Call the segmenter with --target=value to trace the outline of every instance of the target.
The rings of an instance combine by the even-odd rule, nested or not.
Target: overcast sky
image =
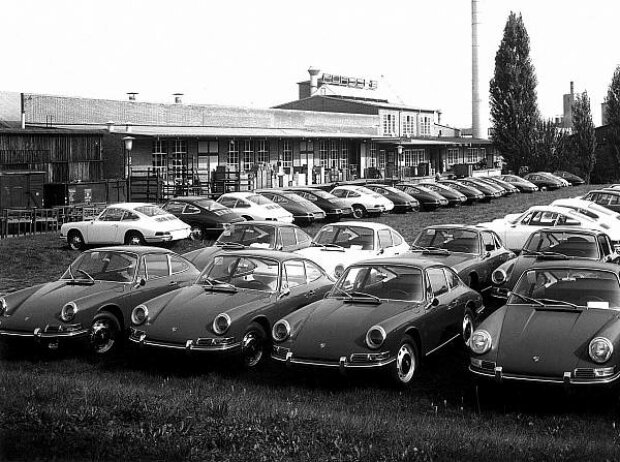
[[[211,1],[116,0],[96,1],[23,0],[2,2],[0,9],[0,38],[3,45],[0,90],[125,100],[127,91],[139,92],[140,101],[172,102],[174,92],[184,93],[184,103],[218,104],[264,108],[297,99],[297,82],[308,78],[307,67],[314,66],[328,73],[367,78],[384,77],[381,84],[408,105],[443,111],[442,123],[459,127],[471,126],[471,0],[361,0],[349,1],[241,0]],[[542,115],[547,118],[562,114],[562,95],[569,92],[570,81],[574,81],[576,92],[589,91],[595,125],[600,125],[600,107],[620,57],[620,36],[617,25],[620,14],[619,0],[480,0],[480,68],[484,120],[488,117],[488,84],[493,72],[494,60],[510,10],[522,13],[531,43],[531,55],[538,79],[538,98]]]

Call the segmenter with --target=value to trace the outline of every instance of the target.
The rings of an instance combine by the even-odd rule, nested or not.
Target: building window
[[[168,176],[175,180],[182,181],[187,174],[187,145],[186,140],[176,139],[173,145],[173,151],[169,157],[168,170]]]
[[[378,154],[378,163],[377,167],[381,169],[384,169],[386,166],[386,151],[384,150],[380,150]]]
[[[468,148],[467,151],[466,163],[472,164],[476,163],[478,160],[478,153],[476,148]]]
[[[348,167],[348,145],[346,141],[342,141],[341,143],[340,158],[340,168],[343,169],[347,169]]]
[[[244,140],[243,143],[244,148],[243,149],[243,161],[242,170],[246,171],[250,171],[255,161],[255,157],[253,148],[252,144],[252,140]]]
[[[269,163],[269,151],[268,144],[266,140],[256,140],[256,163]]]
[[[370,142],[369,144],[367,160],[367,167],[370,168],[376,168],[377,166],[377,152],[376,145],[374,142]]]
[[[340,155],[339,153],[340,149],[340,145],[339,141],[336,140],[332,140],[330,144],[329,167],[332,168],[337,168]]]
[[[152,159],[152,165],[153,169],[158,171],[163,174],[165,172],[167,165],[167,159],[166,144],[164,140],[154,140],[153,144]]]
[[[394,114],[387,113],[389,114],[383,114],[382,118],[383,136],[396,136],[396,118]]]
[[[324,167],[328,167],[329,152],[328,149],[328,142],[325,140],[321,140],[319,143],[319,166]]]
[[[404,166],[408,167],[417,166],[421,163],[426,161],[426,151],[423,149],[414,149],[412,150],[404,150]]]
[[[422,116],[420,119],[420,135],[423,136],[430,136],[431,134],[431,117],[429,116]]]
[[[282,149],[282,166],[285,167],[291,167],[292,165],[292,150],[291,141],[289,140],[283,140]]]
[[[403,135],[408,137],[416,135],[416,120],[415,115],[405,115],[403,118],[402,131]]]
[[[459,148],[449,148],[447,151],[447,164],[448,168],[458,163]]]
[[[226,164],[228,169],[233,171],[237,171],[239,167],[239,152],[237,143],[233,140],[230,140],[228,144],[227,160]]]

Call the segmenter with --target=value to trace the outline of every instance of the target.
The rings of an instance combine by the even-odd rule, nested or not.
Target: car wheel
[[[354,218],[358,219],[362,218],[366,216],[366,210],[363,206],[359,205],[354,205],[352,208]]]
[[[194,241],[200,241],[204,240],[206,234],[204,230],[201,226],[196,225],[192,225],[191,227],[190,234],[190,239]]]
[[[474,324],[474,318],[471,310],[468,307],[465,311],[462,323],[462,337],[465,345],[467,346],[470,338],[475,329]]]
[[[404,336],[400,343],[396,355],[396,359],[392,371],[393,378],[397,384],[405,386],[409,384],[413,379],[417,370],[419,362],[419,356],[417,346],[414,340],[408,336]]]
[[[90,344],[92,352],[98,356],[109,356],[116,352],[119,348],[122,340],[121,335],[121,329],[118,319],[113,315],[108,313],[96,315],[91,325],[90,338]]]
[[[133,232],[127,233],[125,240],[125,244],[128,245],[144,245],[145,242],[143,236],[138,232]]]
[[[83,250],[85,246],[84,240],[82,235],[79,231],[70,231],[67,237],[67,242],[69,246],[72,250]]]
[[[241,343],[243,360],[244,366],[248,368],[255,368],[260,364],[264,357],[267,345],[267,336],[265,330],[260,324],[253,322],[248,327]]]
[[[545,186],[541,186],[540,189],[540,191],[547,191],[548,188]]]

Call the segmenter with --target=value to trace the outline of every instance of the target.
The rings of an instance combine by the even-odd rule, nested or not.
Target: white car
[[[75,250],[82,250],[85,245],[96,244],[123,244],[142,245],[148,243],[160,243],[189,238],[190,232],[190,226],[173,215],[157,206],[147,203],[119,203],[106,207],[95,219],[65,223],[61,226],[60,238],[67,241],[68,245]]]
[[[395,230],[389,226],[378,223],[355,221],[346,222],[324,225],[315,236],[313,246],[295,251],[312,260],[324,268],[329,275],[339,277],[346,267],[363,259],[380,256],[392,256],[407,253],[410,247],[403,237]]]
[[[481,223],[479,225],[495,231],[500,237],[506,248],[515,251],[520,251],[528,238],[532,233],[542,227],[563,226],[579,226],[591,229],[596,229],[606,232],[607,230],[597,221],[574,210],[565,207],[553,206],[535,206],[522,213],[518,214],[510,214],[500,219],[496,219],[491,222]]]
[[[620,214],[594,202],[588,201],[582,199],[569,198],[565,199],[557,199],[549,205],[568,208],[576,211],[597,221],[612,241],[616,242],[620,242]]]
[[[379,214],[393,210],[394,206],[393,202],[385,197],[363,186],[349,185],[340,185],[331,190],[331,194],[345,201],[347,205],[352,208],[354,218],[362,218],[370,214]]]
[[[279,221],[287,223],[292,223],[294,218],[292,214],[270,200],[260,195],[253,192],[232,192],[221,195],[217,200],[217,202],[233,210],[247,220],[264,220]]]

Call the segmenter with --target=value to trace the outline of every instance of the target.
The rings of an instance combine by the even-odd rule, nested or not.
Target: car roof
[[[300,228],[293,223],[288,223],[279,221],[271,220],[246,220],[248,221],[243,221],[231,223],[231,226],[236,226],[259,225],[267,225],[275,227],[295,227]]]
[[[432,267],[448,267],[450,266],[440,263],[434,259],[425,257],[414,253],[407,253],[389,257],[378,257],[361,260],[350,265],[351,266],[355,266],[368,264],[397,265],[408,265],[417,267],[421,269],[426,269]]]
[[[256,193],[252,191],[232,191],[234,192],[229,192],[223,193],[220,197],[226,196],[233,197],[237,197],[244,198],[249,196],[256,195]]]
[[[533,234],[544,232],[556,232],[576,234],[603,235],[607,234],[601,230],[592,228],[587,228],[576,226],[555,226],[553,227],[544,227],[537,230],[532,233]]]
[[[111,204],[107,205],[106,208],[113,207],[117,207],[130,209],[134,209],[139,207],[148,206],[159,207],[155,204],[144,202],[121,202],[123,203],[119,203]]]
[[[211,200],[215,202],[215,198],[208,196],[182,196],[178,197],[173,197],[168,199],[167,202],[175,201],[190,202],[195,202],[201,200]]]
[[[346,226],[350,226],[370,228],[374,230],[382,229],[386,228],[393,229],[391,226],[380,223],[375,222],[363,221],[358,221],[352,220],[354,221],[345,221],[334,223],[330,223],[325,225],[321,228],[329,226],[341,227]]]
[[[275,259],[279,261],[298,260],[300,259],[312,261],[312,260],[300,254],[292,252],[287,252],[270,249],[248,248],[223,248],[218,249],[213,255],[214,256],[224,254],[233,254],[236,256],[252,256],[257,257],[259,256],[267,258]],[[203,248],[207,249],[208,247]]]
[[[456,228],[478,232],[476,231],[486,230],[490,231],[488,228],[476,225],[460,224],[440,224],[436,225],[429,225],[423,229],[437,229],[441,228],[442,229]]]
[[[571,260],[538,260],[531,265],[529,269],[544,269],[548,268],[559,269],[563,269],[574,268],[590,270],[604,270],[613,272],[617,275],[620,271],[620,266],[613,263],[602,262],[594,260],[578,259],[573,259]]]
[[[146,246],[122,245],[118,245],[114,246],[99,247],[92,249],[86,250],[85,253],[90,253],[99,251],[103,251],[126,252],[135,253],[141,255],[152,253],[158,253],[175,254],[177,253],[172,250],[160,247]]]

